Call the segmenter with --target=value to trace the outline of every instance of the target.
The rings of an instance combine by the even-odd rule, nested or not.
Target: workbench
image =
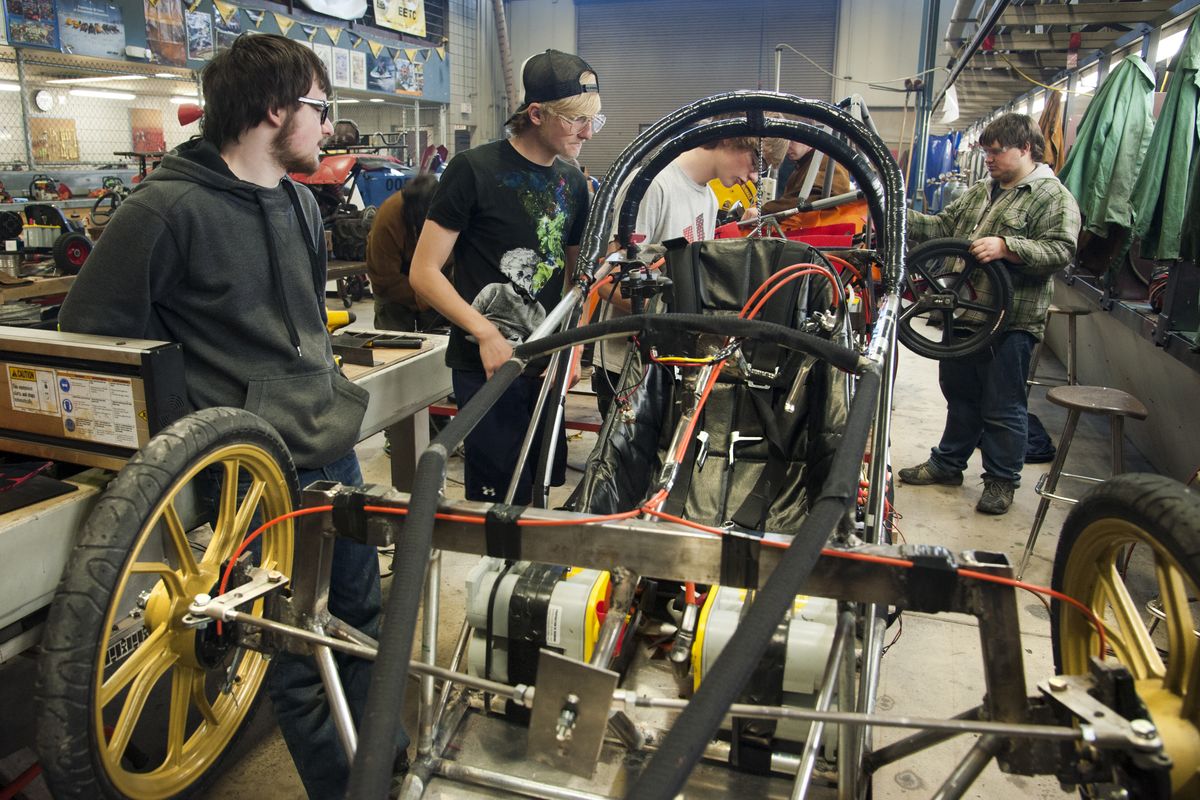
[[[105,470],[89,469],[67,480],[78,487],[76,491],[0,515],[0,664],[31,646],[41,637],[36,615],[50,604],[78,532],[113,473]],[[392,480],[398,488],[410,488],[417,459],[428,443],[428,406],[451,392],[450,371],[444,364],[447,336],[421,335],[425,342],[420,350],[379,350],[374,366],[346,366],[346,376],[370,392],[368,406],[359,431],[359,441],[386,429],[392,433]]]
[[[64,276],[40,277],[28,277],[20,279],[22,283],[14,284],[0,284],[0,303],[13,302],[17,300],[66,294],[75,281],[76,276],[72,275]]]

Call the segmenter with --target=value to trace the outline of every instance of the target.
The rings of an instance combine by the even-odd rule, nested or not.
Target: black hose
[[[524,364],[514,358],[501,366],[431,443],[419,460],[403,531],[396,544],[392,565],[394,576],[379,640],[378,656],[373,667],[366,706],[359,728],[358,749],[351,769],[348,796],[354,800],[381,800],[388,796],[394,763],[396,737],[403,719],[408,668],[430,551],[436,511],[441,495],[447,458],[522,372]]]
[[[644,337],[667,331],[704,333],[769,342],[817,357],[843,371],[857,373],[863,366],[858,352],[814,335],[801,332],[779,324],[756,320],[743,319],[729,315],[671,313],[629,315],[552,334],[517,346],[514,352],[520,358],[528,360],[562,349],[619,335],[639,334]]]
[[[825,487],[765,586],[758,593],[692,699],[680,715],[626,797],[641,800],[670,800],[678,796],[693,768],[762,657],[782,618],[801,592],[833,530],[847,512],[857,493],[862,454],[867,446],[882,381],[877,367],[863,374],[848,416],[844,437],[835,454]]]

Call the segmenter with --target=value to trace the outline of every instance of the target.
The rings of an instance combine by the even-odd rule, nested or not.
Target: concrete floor
[[[951,716],[979,703],[983,692],[979,641],[972,618],[905,613],[902,633],[884,657],[879,692],[879,711],[895,715]],[[944,545],[954,551],[977,547],[1005,552],[1015,561],[1019,556],[1038,502],[1032,486],[1049,465],[1027,466],[1011,512],[1001,517],[987,517],[973,511],[981,487],[977,454],[962,487],[911,487],[897,483],[895,508],[902,515],[897,525],[906,541]],[[252,797],[262,800],[304,797],[288,752],[274,728],[268,702],[263,704],[225,773],[201,796],[209,800]],[[902,350],[894,410],[892,462],[896,468],[922,462],[941,430],[945,406],[937,385],[937,364]],[[972,742],[972,737],[960,737],[877,773],[874,788],[876,800],[925,798],[931,796]],[[1048,615],[1041,603],[1029,594],[1018,597],[1027,680],[1032,684],[1052,672]],[[448,662],[463,614],[465,574],[477,559],[446,553],[443,561],[442,628],[438,651],[440,663]],[[1067,798],[1054,779],[1006,776],[992,764],[966,797],[978,798]],[[1072,446],[1068,470],[1103,475],[1108,469],[1108,428],[1085,418]],[[0,666],[0,701],[6,720],[28,720],[28,688],[34,666],[31,658]],[[1025,578],[1033,583],[1048,584],[1057,535],[1067,509],[1053,507]],[[0,754],[10,754],[0,762],[0,786],[30,763],[33,754],[19,739],[32,736],[28,724],[12,727],[0,741]],[[358,449],[367,482],[386,483],[389,469],[381,435],[363,442]],[[1045,402],[1042,389],[1035,389],[1031,405],[1057,441],[1065,416],[1062,410]],[[590,434],[576,434],[570,444],[569,463],[581,464],[595,438]],[[437,797],[495,796],[443,784]],[[1139,471],[1151,469],[1132,447],[1127,445],[1127,469]],[[448,494],[461,492],[461,463],[451,464]],[[878,729],[875,742],[883,745],[908,733],[898,729]],[[39,778],[23,795],[33,800],[50,796]],[[371,318],[370,304],[360,303],[355,308],[362,327]],[[1060,365],[1043,358],[1044,371],[1053,373]],[[746,794],[746,784],[728,795]],[[569,483],[579,475],[568,471]],[[773,789],[761,796],[777,796]]]

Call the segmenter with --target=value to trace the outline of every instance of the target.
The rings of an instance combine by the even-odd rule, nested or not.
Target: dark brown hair
[[[308,95],[314,79],[327,96],[331,84],[323,64],[313,51],[293,40],[274,34],[244,35],[236,39],[230,48],[218,54],[203,70],[202,79],[205,107],[202,122],[202,136],[219,149],[238,140],[245,132],[262,122],[271,111],[298,108],[298,98]]]
[[[422,174],[414,177],[405,184],[401,191],[403,198],[403,211],[404,223],[411,241],[415,242],[421,231],[425,220],[428,215],[434,194],[438,185],[438,179],[432,174]]]
[[[1015,113],[1009,113],[998,118],[989,124],[980,135],[979,143],[987,147],[995,143],[1003,147],[1013,147],[1022,148],[1029,145],[1033,161],[1037,163],[1043,160],[1045,145],[1044,136],[1032,118],[1027,115]]]

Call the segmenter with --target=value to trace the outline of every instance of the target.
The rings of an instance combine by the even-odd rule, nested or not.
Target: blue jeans
[[[475,501],[502,503],[515,468],[518,454],[530,422],[542,382],[538,377],[520,376],[488,411],[465,440],[464,478],[466,499]],[[465,407],[484,384],[486,377],[482,371],[452,370],[452,381],[455,397],[459,407]],[[514,500],[515,505],[526,505],[531,501],[533,477],[540,447],[541,434],[539,429],[523,469]],[[556,487],[565,484],[566,454],[565,431],[560,428],[550,483]]]
[[[930,462],[938,471],[959,473],[965,469],[969,458],[977,446],[982,450],[984,478],[1019,482],[1025,454],[1027,431],[1026,379],[1035,337],[1026,331],[1011,331],[1001,335],[988,349],[964,358],[944,360],[939,363],[939,382],[948,406],[946,423],[939,445],[931,450]]]
[[[276,656],[267,675],[266,684],[280,729],[308,795],[313,800],[344,797],[347,789],[350,765],[336,732],[322,682],[311,657],[284,652]],[[340,537],[335,544],[330,583],[328,607],[331,614],[373,638],[378,638],[381,607],[380,575],[376,548]],[[339,673],[356,726],[360,723],[366,702],[370,678],[371,662],[334,652]],[[332,480],[348,485],[361,485],[362,477],[356,455],[352,452],[323,468],[298,470],[300,489],[317,480]],[[408,737],[401,727],[399,748],[407,748]]]

